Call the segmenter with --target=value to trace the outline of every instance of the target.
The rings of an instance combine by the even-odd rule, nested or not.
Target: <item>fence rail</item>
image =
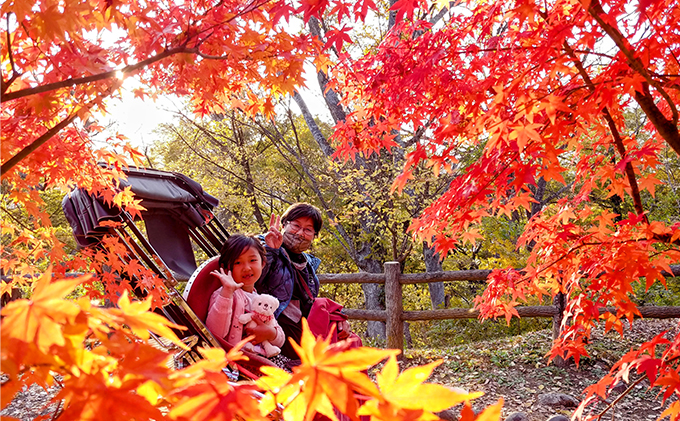
[[[372,283],[385,284],[385,310],[375,310],[347,309],[343,310],[350,319],[360,320],[381,321],[386,323],[386,337],[387,347],[403,350],[403,321],[415,321],[478,318],[480,312],[467,308],[458,308],[418,311],[403,311],[402,285],[438,282],[450,282],[486,280],[491,270],[446,271],[429,273],[401,274],[399,262],[386,262],[384,266],[384,273],[378,274],[362,272],[347,274],[318,274],[321,284],[337,284]],[[559,328],[564,308],[559,305],[537,306],[521,306],[515,308],[521,317],[530,317],[553,318],[553,336],[559,335]],[[638,308],[643,318],[680,318],[680,307],[672,306],[643,306]],[[671,265],[671,273],[663,272],[664,277],[680,276],[680,265]],[[600,309],[600,313],[617,311],[614,307]]]

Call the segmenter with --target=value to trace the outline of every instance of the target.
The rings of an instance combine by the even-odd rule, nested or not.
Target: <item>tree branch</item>
[[[0,166],[0,177],[4,176],[5,174],[19,162],[49,140],[61,130],[69,124],[76,118],[78,113],[75,112],[53,127],[31,143],[25,147],[19,152]]]
[[[114,70],[80,78],[72,78],[57,82],[11,92],[4,94],[0,100],[2,103],[32,95],[51,91],[66,87],[79,85],[107,79],[115,77],[119,71],[126,75],[134,72],[173,55],[181,53],[195,53],[196,51],[188,49],[185,46],[172,49],[168,49],[157,55],[148,58],[133,65],[127,66],[119,70]]]
[[[598,414],[596,420],[600,421],[602,417],[611,409],[624,397],[629,393],[640,383],[647,377],[642,374],[637,380],[630,384],[630,386],[623,392],[612,402]]]
[[[201,159],[223,171],[237,179],[245,183],[249,182],[246,179],[208,157],[208,156],[202,153],[190,142],[174,127],[169,127],[170,130],[175,133],[178,139],[183,143],[195,154]],[[263,194],[289,204],[289,201],[283,198],[266,191],[256,186],[253,187]],[[199,125],[190,120],[196,128],[197,127],[208,138],[212,137],[212,135]]]
[[[604,20],[602,16],[606,14],[598,0],[592,0],[588,9],[589,13],[616,44],[619,49],[627,59],[627,62],[631,69],[644,77],[648,84],[643,84],[644,92],[635,91],[635,98],[657,129],[659,133],[675,151],[680,156],[680,133],[677,126],[678,122],[678,111],[673,101],[661,84],[652,77],[639,58],[636,57],[632,47],[618,29]],[[665,100],[668,104],[672,114],[672,121],[667,119],[656,105],[649,91],[649,86],[654,87]]]
[[[12,52],[11,43],[10,29],[9,20],[10,12],[6,13],[7,30],[6,34],[7,42],[8,55],[12,70],[12,75],[6,83],[4,79],[1,80],[2,84],[0,88],[3,95],[3,97],[6,91],[17,78],[21,76],[21,75],[16,68]]]
[[[268,130],[259,123],[255,122],[271,141],[284,159],[286,159],[312,189],[320,202],[325,213],[330,220],[336,221],[337,217],[324,197],[316,177],[312,174],[302,156],[295,151],[294,148],[288,145],[285,139],[276,126],[274,124],[274,133]],[[330,233],[339,241],[342,246],[352,259],[357,260],[357,252],[352,242],[352,238],[345,230],[341,224],[334,225],[335,231],[327,228]],[[294,156],[300,166],[302,171],[306,177],[303,177],[299,170],[295,167],[288,157],[283,154],[277,142],[292,155]],[[288,117],[291,124],[294,135],[297,140],[298,136],[295,124],[289,109],[288,112]]]
[[[653,98],[650,94],[647,83],[643,84],[644,93],[636,91],[635,94],[635,99],[648,117],[657,130],[659,134],[680,157],[680,133],[676,124],[674,124],[666,118],[656,105]]]
[[[678,124],[678,111],[673,101],[660,84],[655,80],[651,76],[639,58],[636,57],[632,47],[620,31],[615,27],[603,19],[602,15],[607,15],[598,0],[591,0],[588,11],[598,23],[603,30],[607,33],[627,59],[629,67],[645,78],[645,80],[659,92],[667,102],[673,114],[673,123]]]
[[[641,199],[639,188],[632,164],[628,161],[625,165],[625,172],[628,179],[635,208],[638,215],[644,215],[644,210]],[[607,107],[603,107],[602,113],[613,137],[615,145],[623,160],[626,158],[626,151],[623,140],[612,116]],[[576,68],[591,92],[595,92],[595,87],[581,61],[573,51],[566,40],[563,44],[565,49],[572,58]],[[648,223],[646,215],[644,220]]]
[[[70,123],[83,111],[89,111],[95,104],[94,98],[87,104],[83,106],[56,125],[25,147],[14,156],[1,165],[0,170],[0,177],[4,176],[10,169],[27,156],[49,140]],[[120,87],[120,81],[114,81],[111,86],[101,92],[95,99],[102,99],[110,95],[112,92]]]

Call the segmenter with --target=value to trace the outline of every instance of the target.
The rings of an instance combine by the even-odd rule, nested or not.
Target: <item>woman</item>
[[[319,209],[307,203],[295,203],[288,208],[280,218],[275,215],[271,216],[269,232],[259,238],[264,241],[266,253],[266,265],[262,275],[255,286],[258,292],[273,295],[279,300],[280,305],[275,315],[286,336],[299,344],[302,331],[301,317],[307,318],[319,291],[319,282],[316,273],[321,260],[306,252],[322,227],[323,223]],[[287,339],[282,348],[282,354],[292,359],[299,358]],[[338,326],[339,335],[341,339],[347,336],[349,329],[349,324],[345,321]]]

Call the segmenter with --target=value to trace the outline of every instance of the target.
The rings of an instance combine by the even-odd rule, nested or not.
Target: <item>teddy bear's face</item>
[[[270,295],[266,294],[261,294],[253,298],[252,305],[252,310],[257,313],[269,316],[273,315],[276,310],[279,306],[278,300],[274,297]]]

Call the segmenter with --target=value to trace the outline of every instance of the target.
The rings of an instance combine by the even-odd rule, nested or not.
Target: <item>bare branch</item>
[[[248,180],[239,175],[215,161],[194,147],[195,143],[189,142],[175,127],[169,126],[170,130],[174,132],[178,139],[184,143],[189,149],[201,159],[210,164],[239,180],[248,184]],[[263,194],[281,201],[290,204],[286,199],[261,189],[253,184],[255,190],[257,190]],[[207,137],[211,137],[210,133],[199,125],[192,121],[193,125],[198,128]]]
[[[286,159],[305,182],[313,190],[321,204],[324,211],[330,220],[337,220],[337,217],[325,199],[323,195],[317,179],[309,169],[303,157],[295,151],[293,147],[287,144],[285,139],[274,125],[275,133],[273,133],[259,123],[255,122],[272,142],[282,156]],[[351,257],[356,260],[357,256],[356,250],[351,240],[352,238],[345,230],[341,223],[334,226],[340,237],[332,230],[327,230],[336,238]],[[289,153],[295,157],[304,175],[300,173],[300,170],[290,162],[289,158],[282,153],[280,147],[284,147]],[[288,117],[293,127],[296,127],[289,109]],[[297,139],[297,130],[294,129],[295,135]]]

